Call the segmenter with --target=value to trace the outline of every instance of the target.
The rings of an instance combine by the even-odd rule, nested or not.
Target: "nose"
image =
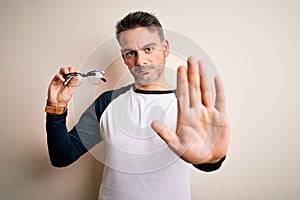
[[[137,51],[136,56],[136,66],[141,66],[147,64],[147,54],[146,56],[145,52],[141,51]]]

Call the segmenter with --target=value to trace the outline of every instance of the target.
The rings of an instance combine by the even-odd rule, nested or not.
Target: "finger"
[[[59,71],[59,74],[63,75],[69,73],[69,69],[65,67],[61,67]]]
[[[189,94],[188,87],[187,72],[185,67],[184,66],[180,66],[178,69],[177,74],[177,86],[176,97],[177,95],[178,104],[180,105],[180,109],[188,109],[189,107]]]
[[[215,106],[217,110],[219,110],[221,112],[225,112],[225,94],[222,82],[220,77],[218,76],[214,78],[214,80],[216,92]]]
[[[178,112],[177,117],[176,130],[176,134],[178,132],[182,122],[182,114],[180,105],[180,101],[179,103],[180,100],[177,100],[177,104]]]
[[[68,67],[68,69],[69,73],[76,72],[78,71],[72,66]]]
[[[64,82],[64,79],[62,75],[58,73],[57,75],[56,73],[51,82],[54,83],[58,84],[56,83],[60,82]]]
[[[68,67],[61,67],[59,71],[59,74],[63,75],[74,72],[77,72],[77,70],[72,66]]]
[[[53,80],[58,81],[62,84],[66,81],[64,77],[63,76],[63,75],[68,73],[68,69],[64,67],[61,67],[58,73],[59,74],[56,74]]]
[[[64,67],[61,67],[58,73],[52,78],[50,86],[51,85],[62,85],[65,80],[63,77],[63,76],[65,69]]]
[[[178,140],[177,135],[165,124],[162,121],[158,120],[154,120],[151,124],[151,126],[155,132],[159,133],[158,134],[168,145],[172,143],[175,143],[176,140]]]
[[[189,57],[187,61],[188,71],[188,82],[189,90],[190,106],[192,107],[197,106],[200,102],[201,104],[201,98],[200,85],[200,81],[198,65],[196,59],[193,57]]]
[[[200,80],[201,92],[202,102],[205,106],[209,107],[212,106],[212,101],[211,94],[209,90],[209,79],[208,77],[203,63],[199,60],[198,62],[199,70]]]

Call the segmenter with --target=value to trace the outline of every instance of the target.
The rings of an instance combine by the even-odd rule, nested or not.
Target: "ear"
[[[164,40],[162,43],[163,50],[165,57],[166,58],[169,54],[169,44],[168,40]]]

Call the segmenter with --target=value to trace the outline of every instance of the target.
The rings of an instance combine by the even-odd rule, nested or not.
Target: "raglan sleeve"
[[[71,164],[77,160],[90,149],[102,140],[100,132],[99,122],[101,114],[105,108],[103,106],[103,102],[101,103],[101,98],[97,98],[97,100],[90,105],[84,112],[77,123],[69,132],[66,125],[67,111],[61,115],[57,115],[48,113],[46,115],[46,126],[47,138],[48,152],[50,159],[52,165],[56,167],[63,167],[67,166]]]

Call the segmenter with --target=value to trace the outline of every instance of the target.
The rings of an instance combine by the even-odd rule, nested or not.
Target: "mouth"
[[[153,69],[153,66],[139,66],[135,68],[134,71],[136,73],[143,75],[149,74],[151,69]]]
[[[142,70],[139,72],[141,75],[145,75],[149,74],[151,69],[144,69],[146,70]]]

